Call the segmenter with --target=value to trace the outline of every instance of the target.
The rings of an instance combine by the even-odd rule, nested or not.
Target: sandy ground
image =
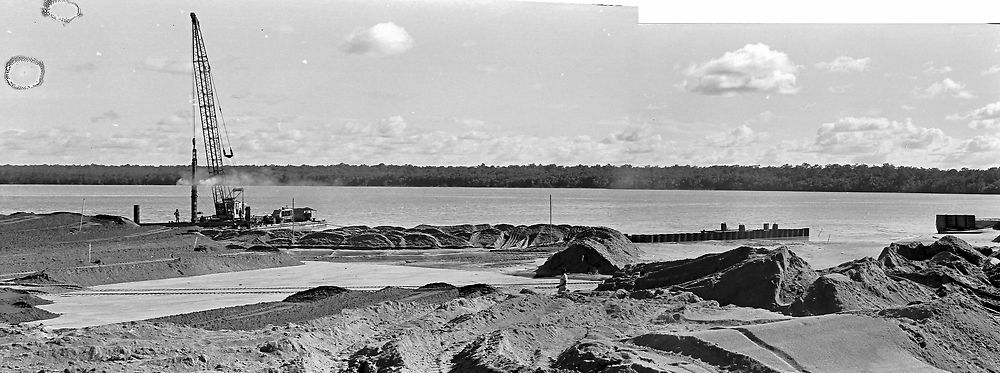
[[[482,283],[517,289],[526,287],[545,292],[554,292],[558,279],[536,279],[493,272],[443,269],[361,263],[306,262],[301,266],[277,268],[95,286],[81,291],[40,295],[54,303],[39,308],[62,315],[56,318],[35,322],[53,328],[74,328],[145,319],[225,307],[280,300],[293,293],[321,285],[338,286],[350,289],[374,290],[388,286],[416,287],[435,282],[446,282],[457,286]],[[597,283],[575,279],[569,288],[578,290],[592,289]]]
[[[21,325],[0,325],[0,371],[137,372],[188,372],[199,371],[268,372],[482,371],[497,372],[673,372],[996,371],[1000,370],[1000,358],[991,357],[991,344],[1000,338],[1000,319],[959,292],[885,312],[877,310],[795,318],[762,309],[724,305],[684,292],[657,289],[637,291],[591,291],[595,277],[572,277],[569,295],[555,296],[555,280],[525,277],[551,252],[500,252],[485,250],[305,250],[293,252],[294,257],[316,259],[299,266],[110,284],[41,296],[55,303],[36,307],[64,315],[53,319]],[[86,244],[97,249],[103,263],[217,256],[226,250],[221,244],[194,251],[191,232],[88,221],[83,234],[72,230],[80,217],[62,213],[48,218],[26,215],[0,217],[0,238],[24,243],[1,247],[0,272],[7,273],[51,267],[80,267],[94,264],[80,259],[79,248]],[[889,242],[825,242],[793,240],[755,240],[643,245],[645,261],[673,260],[726,251],[737,246],[774,247],[787,246],[817,270],[867,256],[876,256]],[[289,295],[316,286],[335,286],[354,289],[300,303],[285,300]],[[456,289],[411,289],[434,281],[460,285],[483,283],[499,285],[499,291],[463,292]],[[996,231],[960,237],[977,246],[992,246]],[[929,243],[938,234],[912,238]],[[169,315],[177,315],[150,321],[134,321]],[[68,247],[73,255],[59,255]]]

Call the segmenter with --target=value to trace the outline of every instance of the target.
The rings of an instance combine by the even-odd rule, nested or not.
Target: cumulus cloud
[[[724,133],[711,135],[706,137],[710,145],[720,147],[733,147],[748,146],[759,142],[764,136],[764,134],[759,133],[746,124],[743,124]]]
[[[171,74],[184,75],[190,75],[193,71],[193,66],[191,61],[166,58],[154,57],[147,57],[143,62],[141,67],[147,70]]]
[[[387,118],[380,121],[376,128],[378,135],[382,137],[399,137],[403,135],[407,127],[406,123],[401,116],[393,116],[388,118]]]
[[[953,143],[953,139],[945,135],[941,129],[916,126],[909,120],[902,122],[890,120],[886,118],[858,117],[844,117],[835,122],[821,124],[811,150],[821,153],[852,156],[853,160],[868,163],[892,162],[903,164],[912,164],[916,160],[927,161],[927,157],[943,150],[949,145]]]
[[[690,68],[687,74],[690,80],[682,81],[681,86],[691,92],[709,95],[731,95],[752,92],[775,92],[783,94],[795,94],[801,89],[796,85],[798,66],[793,63],[785,53],[771,49],[768,45],[758,44],[747,44],[738,50],[727,52],[721,57]]]
[[[820,62],[815,64],[816,68],[830,72],[860,72],[868,69],[868,65],[871,59],[869,57],[861,58],[854,58],[847,56],[840,56],[829,62]]]
[[[393,23],[390,22],[386,23],[379,23],[367,29],[360,29],[353,32],[348,36],[341,48],[345,53],[381,57],[395,55],[403,53],[412,48],[414,44],[414,40],[405,29]]]
[[[944,80],[934,83],[922,90],[918,90],[916,94],[918,98],[931,98],[944,95],[956,98],[969,99],[977,97],[973,93],[965,88],[965,84],[953,80],[949,78],[945,78]]]
[[[969,153],[980,153],[1000,151],[1000,138],[993,136],[976,136],[968,140],[963,145],[962,150]]]
[[[947,119],[952,120],[969,120],[968,125],[970,128],[979,129],[1000,129],[1000,101],[998,101],[968,112],[963,114],[954,114],[947,116]]]
[[[981,72],[982,75],[988,75],[993,74],[1000,73],[1000,65],[995,65]]]

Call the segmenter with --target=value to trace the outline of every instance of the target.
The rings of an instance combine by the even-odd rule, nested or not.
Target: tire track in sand
[[[777,347],[770,344],[764,341],[755,335],[748,329],[740,327],[734,327],[733,329],[741,333],[752,342],[767,350],[799,371],[806,373],[811,373],[807,368],[796,361],[791,355]]]

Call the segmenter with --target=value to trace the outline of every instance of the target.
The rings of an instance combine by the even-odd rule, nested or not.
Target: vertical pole
[[[549,198],[549,225],[552,225],[552,196],[550,193]]]
[[[88,263],[93,263],[92,258],[92,244],[88,243]]]
[[[85,206],[85,198],[83,198],[82,207],[81,205],[80,221],[78,231],[78,233],[82,234],[82,227],[84,214]]]
[[[197,162],[196,149],[196,138],[192,136],[192,150],[191,173],[191,222],[193,223],[197,222],[198,189],[198,181],[196,175]]]
[[[136,224],[140,224],[140,205],[136,204],[134,205],[133,206],[133,220]]]

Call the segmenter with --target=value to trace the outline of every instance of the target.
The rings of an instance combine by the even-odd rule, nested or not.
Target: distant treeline
[[[586,166],[530,165],[508,166],[457,166],[355,165],[340,164],[323,166],[235,166],[227,169],[227,174],[238,180],[229,183],[251,185],[319,185],[440,187],[589,188],[723,190],[905,192],[942,193],[1000,193],[1000,168],[978,169],[946,170],[931,168],[900,167],[887,164],[879,166],[857,165],[812,165],[808,164],[776,166],[688,166],[644,167],[602,165]],[[190,177],[190,166],[21,165],[2,165],[0,169],[0,184],[153,185],[170,185],[187,182]]]

